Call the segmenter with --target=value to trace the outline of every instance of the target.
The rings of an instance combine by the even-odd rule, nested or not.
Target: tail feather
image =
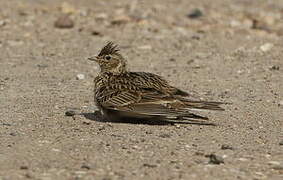
[[[186,101],[181,101],[188,107],[186,108],[193,109],[198,109],[211,110],[224,111],[225,109],[221,107],[220,106],[220,105],[225,104],[227,103],[220,102],[216,102],[210,101],[212,102],[204,101],[196,101],[184,100]]]
[[[191,113],[187,113],[187,114],[179,116],[177,117],[180,119],[198,119],[205,120],[209,120],[209,118],[208,117],[202,116],[195,114]]]

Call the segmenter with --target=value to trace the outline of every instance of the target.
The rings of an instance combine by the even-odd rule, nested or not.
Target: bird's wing
[[[169,118],[181,118],[185,117],[190,118],[194,118],[207,120],[207,118],[205,117],[199,116],[192,113],[185,109],[181,108],[174,108],[170,105],[178,104],[178,102],[175,102],[171,100],[167,101],[168,100],[158,100],[160,101],[155,101],[140,103],[132,104],[131,106],[119,107],[114,110],[117,110],[127,112],[134,113],[138,115],[155,116],[159,116]]]
[[[159,93],[158,92],[151,89],[146,89],[147,93],[142,92],[140,91],[126,90],[106,89],[97,95],[97,100],[103,107],[110,108],[114,109],[115,108],[130,106],[141,103],[150,102],[162,99],[163,96]]]
[[[183,117],[196,119],[200,119],[207,120],[207,118],[194,114],[184,107],[184,104],[180,101],[173,98],[167,95],[161,94],[156,91],[150,90],[146,90],[141,93],[130,91],[128,91],[108,93],[108,95],[104,94],[105,96],[100,99],[104,100],[100,102],[103,107],[109,109],[121,112],[128,113],[132,116],[140,117],[141,116],[152,116],[152,117],[156,116],[170,118],[183,118]]]
[[[98,98],[97,99],[100,104],[104,107],[114,109],[118,107],[130,106],[132,104],[136,103],[140,101],[141,97],[138,93],[130,91],[116,91],[114,90],[110,93],[104,94]]]
[[[143,88],[149,88],[154,89],[160,91],[164,92],[163,93],[175,95],[187,97],[188,96],[190,96],[190,94],[184,91],[172,86],[162,77],[158,75],[150,73],[144,72],[131,72],[131,76],[136,76],[135,81],[134,80],[135,85],[139,86]]]
[[[96,95],[96,99],[101,106],[107,109],[118,111],[125,112],[139,116],[140,115],[154,116],[171,117],[182,117],[202,119],[206,119],[208,118],[192,114],[192,110],[197,109],[218,110],[222,110],[222,108],[218,106],[222,103],[212,102],[196,101],[192,101],[186,98],[186,95],[179,90],[171,86],[164,80],[160,77],[156,75],[148,73],[141,73],[139,74],[131,74],[127,77],[132,81],[123,81],[120,79],[116,78],[107,88],[103,89]]]

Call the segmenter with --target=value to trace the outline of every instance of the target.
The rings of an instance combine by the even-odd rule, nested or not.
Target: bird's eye
[[[106,55],[105,58],[106,60],[110,60],[111,58],[111,56],[110,55]]]

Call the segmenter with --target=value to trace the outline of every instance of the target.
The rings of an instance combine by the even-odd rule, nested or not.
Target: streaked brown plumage
[[[131,72],[126,69],[127,62],[119,52],[116,45],[111,42],[109,42],[100,52],[97,56],[88,59],[95,61],[99,64],[101,70],[98,76],[94,80],[95,103],[105,117],[111,120],[113,119],[130,118],[141,118],[184,119],[196,119],[207,120],[208,118],[191,113],[195,110],[225,110],[219,106],[223,103],[219,102],[193,101],[189,99],[189,94],[179,89],[168,84],[168,82],[161,77],[152,73],[140,72]]]

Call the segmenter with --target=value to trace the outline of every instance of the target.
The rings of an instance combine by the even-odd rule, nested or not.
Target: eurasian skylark
[[[148,119],[146,118],[171,119],[208,120],[208,118],[203,116],[197,115],[193,113],[196,110],[218,110],[222,111],[225,110],[218,105],[224,104],[220,102],[211,102],[190,100],[190,97],[188,93],[168,84],[169,83],[160,76],[151,73],[143,72],[132,72],[127,70],[127,63],[124,57],[119,52],[116,45],[111,42],[105,45],[97,56],[88,58],[90,60],[97,62],[100,67],[100,73],[94,80],[94,97],[95,103],[104,117],[110,120],[128,118],[140,118]]]

